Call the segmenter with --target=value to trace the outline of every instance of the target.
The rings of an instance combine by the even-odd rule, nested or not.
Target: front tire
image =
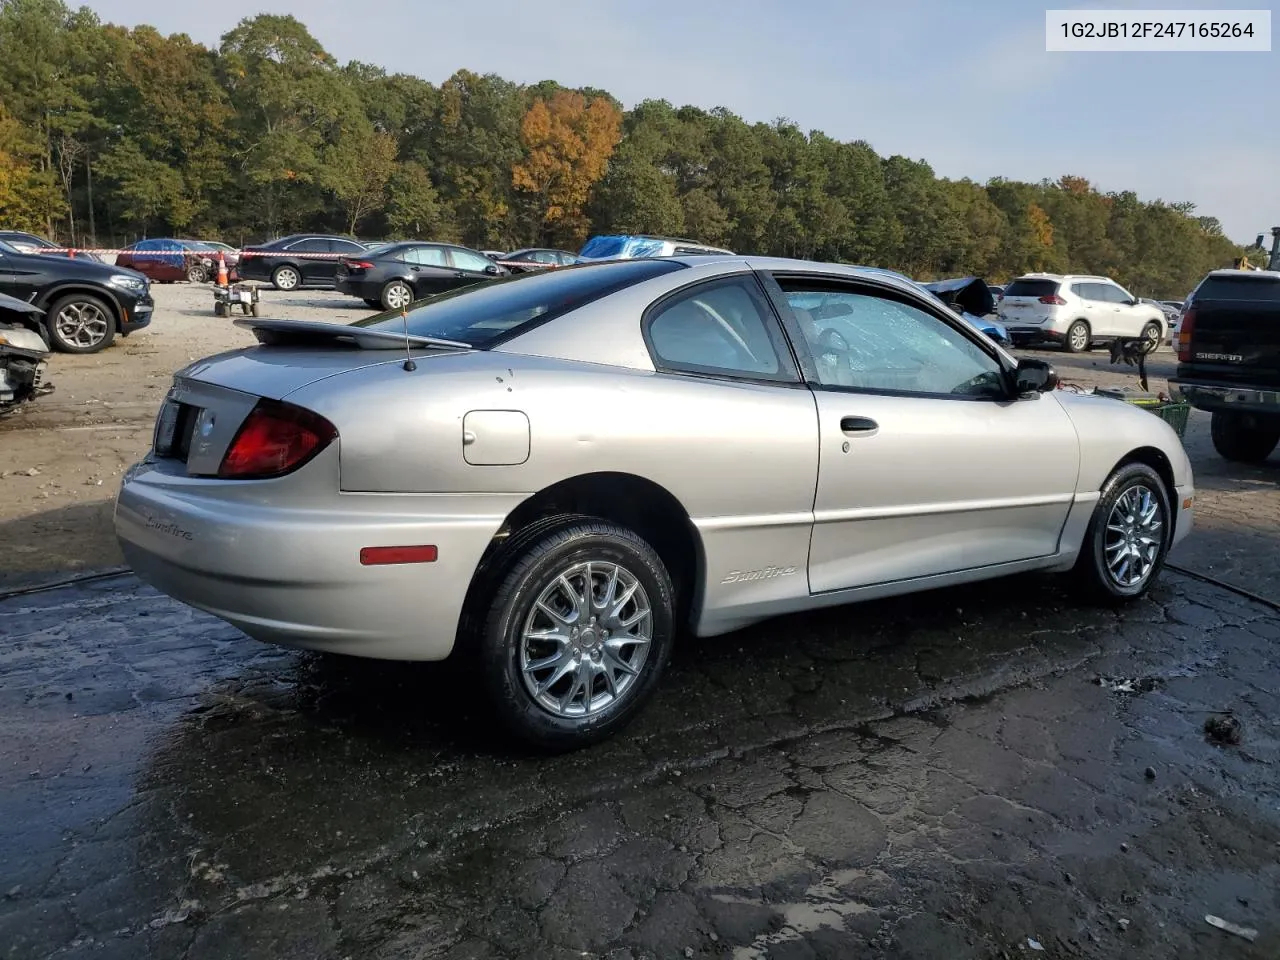
[[[1156,471],[1144,463],[1130,463],[1117,468],[1104,484],[1076,563],[1075,572],[1085,590],[1094,598],[1112,601],[1128,601],[1142,597],[1158,577],[1166,559],[1175,521],[1164,482]]]
[[[1083,353],[1089,349],[1091,341],[1091,332],[1088,323],[1082,320],[1078,320],[1071,324],[1065,336],[1064,345],[1069,353]]]
[[[575,518],[536,536],[520,547],[500,578],[480,640],[480,657],[486,685],[498,717],[513,734],[538,749],[557,752],[583,747],[607,738],[629,723],[652,695],[669,658],[674,641],[675,595],[670,576],[656,551],[634,532],[606,521]]]
[[[1163,329],[1160,323],[1152,321],[1145,325],[1142,331],[1141,336],[1144,342],[1145,352],[1149,354],[1156,352],[1159,348],[1163,339]]]
[[[301,281],[301,277],[297,269],[288,265],[281,265],[275,269],[272,275],[272,283],[276,289],[284,291],[291,291],[297,288]]]
[[[1215,450],[1228,461],[1252,464],[1260,464],[1267,460],[1280,441],[1280,417],[1267,417],[1255,414],[1237,413],[1218,411],[1211,414],[1211,436]]]
[[[187,278],[190,283],[204,283],[209,279],[208,274],[204,266],[199,264],[195,264],[190,266],[187,272]]]
[[[91,295],[76,293],[61,298],[54,302],[47,312],[47,321],[51,344],[55,349],[65,353],[84,354],[94,353],[104,349],[112,343],[116,330],[115,317],[105,301]]]

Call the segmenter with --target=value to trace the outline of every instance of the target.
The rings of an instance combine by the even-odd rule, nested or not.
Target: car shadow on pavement
[[[114,498],[73,504],[0,522],[0,592],[53,581],[66,577],[90,573],[122,564],[123,560],[117,548],[113,530]],[[52,550],[50,544],[68,545]]]

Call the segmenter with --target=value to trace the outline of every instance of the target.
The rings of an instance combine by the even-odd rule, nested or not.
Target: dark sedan
[[[367,245],[348,237],[320,234],[295,234],[262,244],[245,247],[241,252],[238,272],[241,279],[270,281],[278,290],[292,290],[302,287],[331,287],[335,281],[334,265],[337,258],[357,256],[368,251]]]
[[[572,265],[581,262],[577,254],[553,248],[523,248],[504,255],[498,258],[514,272],[532,272],[550,268]]]
[[[44,237],[24,231],[10,230],[0,230],[0,240],[22,252],[61,257],[70,257],[58,244]],[[75,254],[76,258],[86,259],[96,262],[106,262],[100,255],[89,252],[80,252]]]
[[[345,258],[338,264],[333,283],[339,291],[363,299],[369,306],[387,310],[403,308],[412,302],[442,292],[508,275],[510,271],[476,251],[454,245],[410,241],[388,244],[361,256]]]

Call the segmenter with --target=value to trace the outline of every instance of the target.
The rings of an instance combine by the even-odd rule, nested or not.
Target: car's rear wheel
[[[1088,323],[1079,319],[1070,325],[1065,338],[1065,345],[1067,350],[1072,353],[1081,353],[1088,350],[1091,342],[1091,333]]]
[[[88,294],[74,293],[59,299],[52,304],[47,313],[47,321],[52,346],[63,353],[86,354],[102,350],[113,341],[116,330],[115,318],[105,301]]]
[[[1112,600],[1131,600],[1143,596],[1158,576],[1164,564],[1175,522],[1165,484],[1157,472],[1145,463],[1128,463],[1116,469],[1104,484],[1077,561],[1075,572],[1087,590],[1096,597]]]
[[[281,265],[275,269],[272,275],[272,283],[276,289],[287,291],[296,289],[302,280],[296,268],[288,265]]]
[[[393,280],[384,285],[381,294],[381,306],[386,310],[398,310],[407,307],[414,299],[413,289],[406,283],[399,280]]]
[[[1280,442],[1280,416],[1270,417],[1254,414],[1219,411],[1211,414],[1211,438],[1216,451],[1225,459],[1235,462],[1259,464],[1267,460]]]
[[[585,746],[611,736],[630,721],[652,695],[671,653],[674,635],[674,591],[669,574],[655,550],[634,532],[609,522],[571,517],[562,525],[546,529],[517,548],[492,597],[481,640],[481,659],[485,679],[499,719],[517,736],[540,749],[561,751]]]

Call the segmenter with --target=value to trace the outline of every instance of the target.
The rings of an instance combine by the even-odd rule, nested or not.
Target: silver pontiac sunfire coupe
[[[911,281],[873,269],[779,259],[709,255],[599,263],[495,281],[348,324],[241,319],[261,343],[199,361],[179,372],[158,417],[152,451],[125,475],[114,521],[124,552],[142,579],[264,641],[379,658],[439,661],[456,650],[481,664],[494,708],[515,733],[543,748],[569,748],[602,739],[632,718],[655,689],[679,628],[713,636],[778,614],[1033,570],[1069,571],[1104,600],[1144,595],[1192,521],[1193,473],[1176,433],[1158,417],[1121,401],[1054,391],[1056,376],[1042,360],[1016,360]]]

